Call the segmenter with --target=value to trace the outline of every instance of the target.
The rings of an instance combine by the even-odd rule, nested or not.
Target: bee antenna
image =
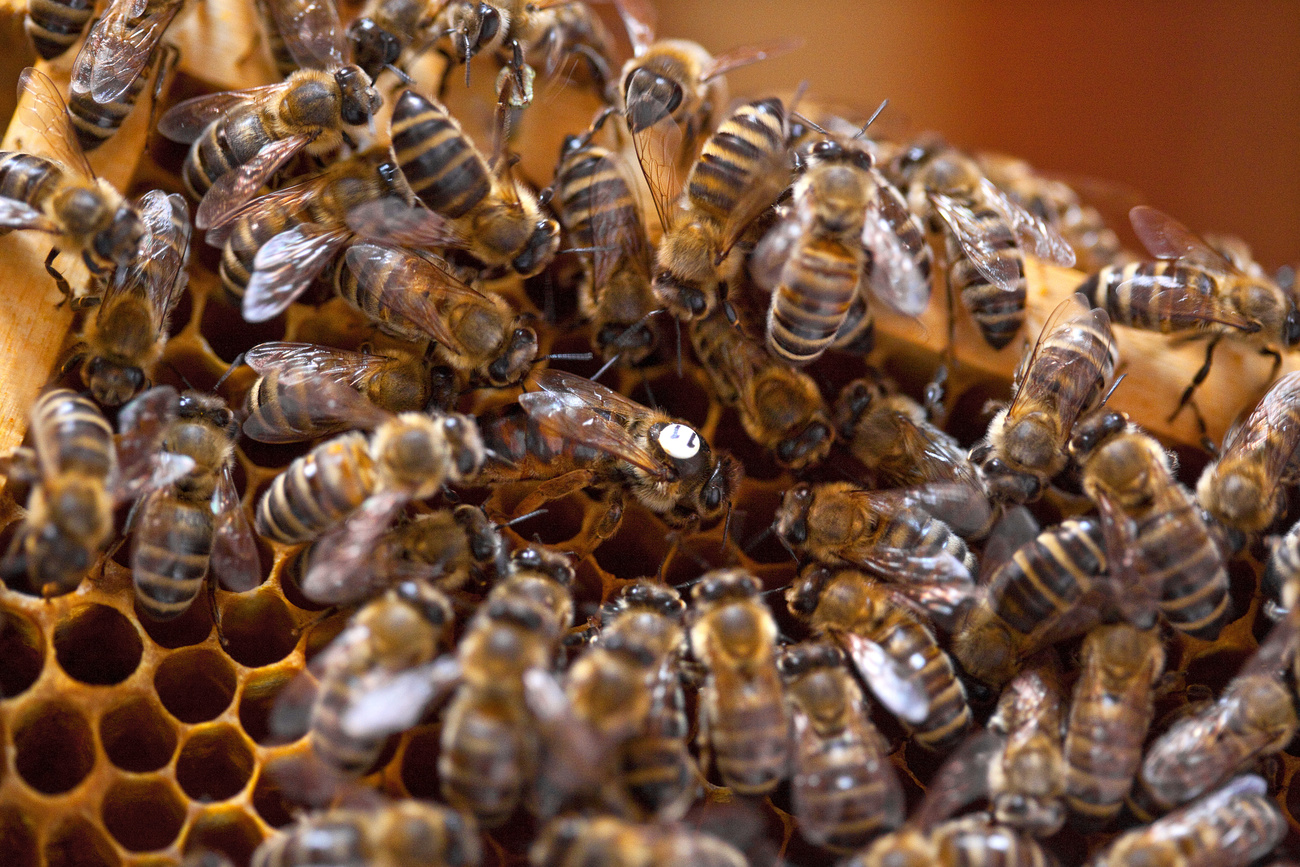
[[[524,522],[534,517],[545,514],[550,510],[543,507],[513,518],[510,520],[501,524],[500,527],[511,527]]]
[[[889,100],[885,99],[857,133],[852,137],[856,139],[864,136],[866,131],[869,127],[877,118],[881,114],[888,104]]]
[[[442,487],[442,493],[447,500],[452,503],[460,503],[460,496],[448,486],[444,484]]]
[[[739,314],[729,300],[723,301],[722,310],[729,324],[734,328],[739,328]]]
[[[403,85],[409,86],[413,83],[413,79],[403,70],[391,63],[382,67],[393,73]]]
[[[649,379],[644,370],[642,372],[643,385],[648,397],[650,407],[657,410],[659,407],[655,396],[651,388]]]
[[[765,597],[786,590],[788,586],[782,585],[763,591],[758,594],[761,597]]]
[[[484,446],[484,454],[491,459],[501,463],[509,467],[515,467],[515,463],[491,448]]]
[[[605,245],[599,246],[578,247],[568,248],[557,251],[559,253],[582,253],[605,252],[613,252],[620,248],[616,245]]]
[[[180,378],[185,385],[187,389],[192,391],[196,390],[193,385],[188,379],[170,360],[166,360],[165,363],[170,370]]]
[[[621,356],[622,353],[618,353],[609,359],[590,379],[594,382],[598,381],[602,375],[610,369],[618,360]]]
[[[1099,408],[1105,406],[1113,393],[1124,380],[1127,376],[1127,373],[1123,373],[1117,377],[1103,397],[1099,405]]]
[[[797,554],[791,546],[781,534],[777,534],[777,538],[781,545],[790,555],[797,565],[801,565],[800,560]]]
[[[246,353],[241,351],[235,358],[227,369],[214,384],[212,391],[216,393],[234,371],[243,366]]]
[[[584,352],[580,353],[553,353],[542,357],[538,359],[539,361],[548,360],[562,360],[589,361],[595,358],[591,352]]]
[[[797,111],[791,110],[791,116],[798,119],[815,130],[825,135],[830,135],[828,131],[805,115]]]
[[[724,553],[726,549],[729,536],[729,530],[732,516],[733,504],[729,498],[723,527],[722,546]]]

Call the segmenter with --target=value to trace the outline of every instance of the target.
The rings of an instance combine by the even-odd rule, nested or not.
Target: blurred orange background
[[[806,45],[796,53],[730,74],[732,96],[793,89],[802,79],[810,82],[809,98],[854,106],[868,113],[885,97],[891,101],[879,124],[890,135],[933,129],[964,148],[1004,151],[1072,180],[1080,177],[1118,182],[1099,191],[1104,212],[1127,228],[1125,186],[1198,231],[1232,232],[1245,238],[1266,267],[1300,262],[1300,2],[1204,2],[1088,3],[1079,2],[907,3],[800,0],[653,0],[659,11],[658,35],[692,38],[715,52],[787,34],[802,35]]]

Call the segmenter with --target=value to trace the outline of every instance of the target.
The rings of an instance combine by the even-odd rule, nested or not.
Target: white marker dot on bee
[[[658,435],[658,443],[670,457],[679,460],[684,460],[694,457],[700,451],[700,437],[693,429],[681,424],[668,424]]]

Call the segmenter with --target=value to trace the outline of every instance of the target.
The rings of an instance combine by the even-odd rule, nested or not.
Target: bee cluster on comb
[[[1300,337],[1292,275],[1266,273],[1237,238],[1199,235],[1152,207],[1130,213],[1148,256],[1130,251],[1073,189],[1008,156],[967,153],[931,133],[896,142],[873,132],[873,117],[820,108],[814,93],[729,100],[725,73],[799,48],[786,38],[715,54],[692,42],[658,37],[645,0],[549,3],[278,0],[190,10],[179,0],[110,0],[97,19],[83,0],[30,0],[25,26],[42,61],[24,72],[0,163],[0,241],[15,259],[28,348],[0,361],[12,424],[0,534],[0,863],[18,865],[877,865],[1244,865],[1295,857],[1300,843],[1300,786],[1294,795],[1300,530],[1287,532],[1300,436],[1300,380],[1289,352]],[[1225,366],[1259,394],[1221,385]]]

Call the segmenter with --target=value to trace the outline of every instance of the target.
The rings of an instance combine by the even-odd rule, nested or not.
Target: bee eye
[[[811,153],[824,156],[833,154],[839,150],[839,146],[834,142],[828,140],[824,140],[818,142],[812,146]]]
[[[497,9],[486,4],[480,4],[480,12],[482,16],[479,39],[479,43],[489,42],[495,38],[500,28],[500,17]]]
[[[870,154],[865,152],[859,152],[854,155],[853,160],[854,165],[864,170],[869,170],[873,168],[874,164],[874,160]]]
[[[1287,313],[1284,325],[1284,341],[1287,346],[1292,346],[1300,342],[1300,311],[1294,309]]]

